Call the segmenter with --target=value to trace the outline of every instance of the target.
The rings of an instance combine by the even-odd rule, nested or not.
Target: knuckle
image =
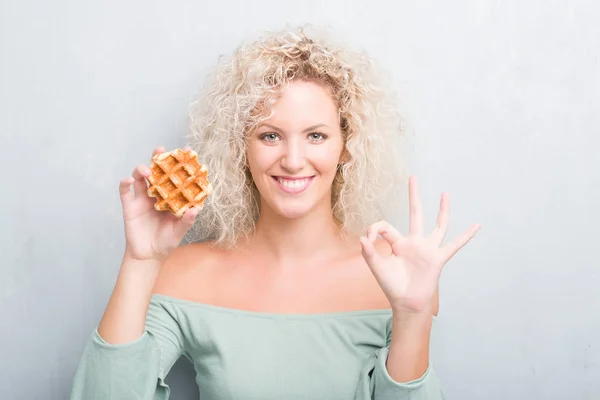
[[[379,230],[386,226],[387,224],[387,222],[383,220],[379,220],[372,225],[370,225],[374,228],[372,229]]]

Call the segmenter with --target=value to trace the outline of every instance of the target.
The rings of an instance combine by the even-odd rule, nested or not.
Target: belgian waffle
[[[154,206],[157,211],[171,211],[175,216],[180,217],[190,208],[194,207],[202,209],[204,201],[212,192],[213,188],[207,177],[208,171],[205,165],[199,163],[197,153],[192,150],[186,151],[176,149],[170,152],[164,152],[153,156],[150,165],[151,174],[147,179],[149,186],[147,192],[149,196],[157,199]]]

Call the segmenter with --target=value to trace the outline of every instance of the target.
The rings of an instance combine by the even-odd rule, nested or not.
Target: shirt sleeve
[[[76,400],[165,400],[169,399],[170,389],[163,381],[170,369],[183,353],[184,349],[182,332],[175,318],[175,313],[165,305],[151,301],[146,318],[146,329],[138,339],[124,344],[109,344],[101,338],[96,327],[84,350],[74,377],[70,400]]]
[[[359,385],[356,393],[355,400],[445,400],[446,397],[440,382],[430,362],[426,371],[421,377],[412,381],[400,383],[393,380],[387,370],[386,364],[391,342],[391,324],[388,324],[386,346],[374,352],[367,361],[361,373]]]

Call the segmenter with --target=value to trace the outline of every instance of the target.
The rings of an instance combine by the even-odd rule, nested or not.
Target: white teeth
[[[288,188],[293,188],[291,189],[300,188],[304,186],[308,183],[309,179],[308,178],[299,180],[286,180],[281,178],[277,178],[278,182],[284,186]]]

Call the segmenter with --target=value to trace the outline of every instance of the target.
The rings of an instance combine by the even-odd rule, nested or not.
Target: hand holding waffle
[[[207,197],[212,191],[212,185],[208,182],[206,167],[198,163],[197,154],[188,147],[168,152],[161,146],[154,150],[150,166],[140,165],[135,168],[131,177],[121,180],[119,189],[123,211],[126,241],[126,257],[138,260],[161,260],[179,245],[185,234],[192,226]]]

